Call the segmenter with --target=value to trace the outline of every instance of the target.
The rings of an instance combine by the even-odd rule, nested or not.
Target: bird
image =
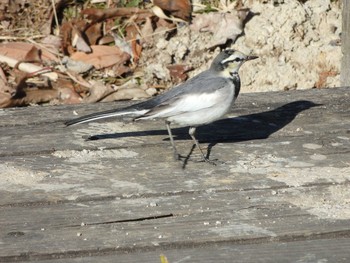
[[[209,124],[224,117],[226,113],[230,110],[239,94],[241,86],[241,82],[238,72],[240,68],[245,62],[258,58],[256,55],[247,55],[235,49],[227,49],[220,52],[214,59],[208,69],[189,79],[185,82],[176,86],[161,94],[145,101],[119,109],[113,109],[84,116],[65,122],[67,126],[108,118],[120,116],[125,116],[130,117],[135,121],[139,120],[158,119],[164,120],[173,151],[174,159],[181,160],[176,147],[171,128],[172,124],[182,127],[189,127],[189,134],[195,145],[199,150],[202,156],[203,161],[215,164],[205,155],[198,142],[195,136],[196,130],[198,126]]]

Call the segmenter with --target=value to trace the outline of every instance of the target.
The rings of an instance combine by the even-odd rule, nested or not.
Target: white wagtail
[[[71,120],[65,123],[67,126],[101,119],[119,116],[127,116],[131,117],[135,120],[156,119],[164,119],[174,153],[175,160],[181,157],[177,152],[170,126],[170,124],[175,124],[181,127],[189,126],[189,134],[195,144],[202,154],[204,161],[210,162],[201,149],[198,142],[195,137],[195,131],[198,126],[208,124],[220,119],[229,111],[240,91],[240,78],[238,73],[239,69],[244,62],[257,58],[257,56],[248,56],[236,50],[224,50],[214,59],[209,69],[202,72],[194,77],[162,94],[148,100],[120,109],[115,109],[83,116],[79,118]]]

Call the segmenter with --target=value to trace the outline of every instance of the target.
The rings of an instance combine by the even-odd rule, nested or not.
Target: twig
[[[154,36],[160,34],[164,33],[169,32],[175,29],[176,28],[172,28],[170,29],[162,30],[155,33],[150,34],[148,35],[142,36],[142,35],[138,38],[133,38],[126,41],[127,42],[131,42],[136,40],[143,39],[145,38]]]
[[[42,38],[46,36],[47,35],[35,35],[33,36],[29,36],[31,37],[25,36],[0,36],[0,40],[24,40],[33,39]]]
[[[64,55],[60,53],[54,51],[48,48],[44,45],[35,41],[32,39],[27,39],[27,41],[39,47],[44,50],[45,50],[50,53],[54,55],[59,57],[63,57]]]
[[[65,74],[67,74],[71,79],[71,80],[80,85],[84,87],[89,89],[90,90],[92,86],[91,83],[89,86],[88,84],[81,81],[80,81],[67,70],[66,72],[65,70]]]
[[[53,11],[55,20],[56,28],[58,34],[59,36],[59,27],[60,29],[57,15],[55,0],[51,0]]]
[[[36,72],[45,70],[45,69],[39,66],[29,63],[20,63],[18,64],[18,61],[12,58],[6,56],[0,55],[0,62],[4,62],[8,64],[8,65],[13,68],[17,65],[19,66],[17,67],[21,70],[28,73],[34,73]],[[49,72],[45,73],[40,74],[44,76],[45,76],[54,81],[55,81],[59,78],[58,77],[57,73],[53,72]]]

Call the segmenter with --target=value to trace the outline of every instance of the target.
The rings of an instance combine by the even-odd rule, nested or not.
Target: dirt
[[[160,23],[153,29],[150,20],[138,24],[139,40],[142,45],[139,62],[134,66],[126,67],[131,73],[121,78],[109,73],[116,69],[111,67],[100,70],[95,70],[93,74],[87,74],[82,77],[91,84],[87,93],[85,87],[75,88],[72,82],[55,82],[52,87],[59,91],[52,93],[49,87],[35,91],[27,87],[24,100],[14,100],[5,88],[6,99],[3,107],[30,105],[38,103],[67,104],[72,103],[137,99],[151,97],[178,84],[186,79],[186,74],[191,77],[208,68],[214,57],[219,53],[221,48],[233,48],[245,53],[258,55],[259,59],[250,62],[243,66],[240,72],[242,83],[242,92],[254,92],[333,87],[340,86],[341,37],[341,0],[258,0],[238,0],[236,1],[218,1],[227,5],[219,5],[219,11],[201,14],[194,13],[190,24],[176,22],[176,30],[172,30],[168,22]],[[40,38],[50,34],[52,17],[52,12],[43,12],[43,10],[51,10],[50,4],[43,0],[34,4],[29,1],[13,1],[10,5],[6,5],[6,1],[0,5],[0,16],[3,15],[1,22],[3,38],[21,36],[21,41],[25,42],[27,37],[33,38],[38,42]],[[193,0],[194,6],[204,1]],[[16,85],[10,77],[11,85]],[[154,16],[152,22],[158,21]],[[76,7],[84,8],[76,3]],[[97,79],[101,85],[95,84]],[[239,8],[233,9],[239,3]]]
[[[241,72],[243,87],[242,92],[253,92],[332,87],[340,86],[340,72],[341,50],[340,42],[341,28],[341,5],[339,1],[317,0],[303,2],[294,0],[276,1],[257,1],[248,0],[242,1],[245,7],[250,8],[253,15],[250,20],[246,22],[243,34],[230,47],[244,52],[258,55],[260,59],[254,61],[242,67]],[[145,82],[154,83],[154,76],[164,80],[170,80],[169,71],[161,65],[169,64],[172,59],[176,63],[188,63],[195,69],[188,74],[192,76],[208,68],[212,60],[220,52],[218,47],[212,53],[207,49],[207,43],[211,41],[213,34],[196,32],[184,26],[178,28],[178,34],[167,41],[160,37],[155,44],[155,49],[144,50],[141,62],[148,65],[145,69]]]
[[[260,14],[255,16],[246,24],[245,35],[233,45],[247,52],[254,52],[262,58],[254,65],[245,67],[242,71],[242,76],[246,81],[246,91],[261,91],[299,89],[331,87],[340,86],[340,72],[341,50],[340,44],[341,26],[341,10],[339,2],[332,2],[328,0],[319,0],[307,1],[303,4],[294,0],[287,0],[275,6],[270,3],[265,4],[247,1],[247,6],[251,7],[252,11]]]

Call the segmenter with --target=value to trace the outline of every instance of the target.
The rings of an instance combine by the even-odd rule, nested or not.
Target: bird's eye
[[[238,57],[233,60],[235,62],[240,62],[242,60]]]

